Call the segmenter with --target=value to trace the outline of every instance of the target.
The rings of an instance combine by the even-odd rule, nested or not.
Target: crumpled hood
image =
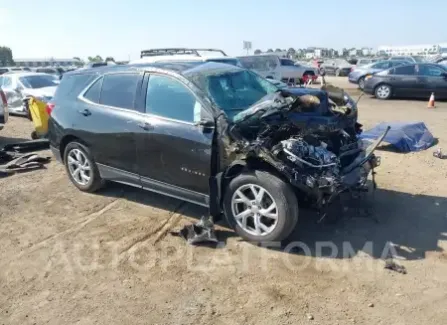
[[[328,91],[321,89],[290,87],[285,90],[283,96],[279,93],[269,95],[264,98],[247,109],[233,116],[232,120],[233,124],[245,129],[249,128],[253,130],[265,123],[269,124],[280,123],[286,118],[288,122],[291,122],[310,132],[332,132],[336,130],[343,129],[357,122],[357,107],[355,101],[340,89],[335,87],[330,88]],[[329,102],[329,98],[340,105],[340,97],[347,99],[348,105],[341,105],[351,107],[346,114],[333,111]],[[318,97],[318,101],[305,108],[299,104],[299,98],[306,95]]]
[[[29,88],[23,91],[24,95],[39,97],[41,97],[52,98],[54,95],[57,88],[57,86],[52,86],[50,87],[46,87],[33,89],[29,89]]]

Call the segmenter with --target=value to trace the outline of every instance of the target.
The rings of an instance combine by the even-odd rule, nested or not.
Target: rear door
[[[389,80],[393,89],[393,93],[397,96],[412,97],[418,97],[422,96],[424,91],[423,84],[419,82],[418,77],[416,73],[416,65],[406,65],[404,66],[400,66],[395,68],[390,74]]]
[[[77,117],[73,122],[73,128],[79,137],[88,144],[98,165],[101,175],[105,178],[133,185],[141,186],[137,170],[136,141],[135,135],[140,129],[138,125],[142,114],[137,107],[136,98],[141,89],[143,74],[135,72],[121,72],[108,74],[99,78],[81,94],[76,110]]]
[[[441,98],[447,98],[447,80],[444,75],[447,71],[435,65],[424,64],[419,66],[418,73],[419,82],[421,82],[424,88],[423,93],[424,97],[429,97],[432,92],[436,95]]]
[[[138,138],[138,167],[143,187],[199,204],[207,206],[208,202],[209,181],[211,162],[211,145],[214,132],[213,127],[209,129],[194,125],[202,119],[212,120],[211,114],[205,109],[202,101],[194,94],[193,87],[184,81],[170,75],[162,74],[151,74],[145,76],[145,85],[147,82],[145,101],[145,114]]]

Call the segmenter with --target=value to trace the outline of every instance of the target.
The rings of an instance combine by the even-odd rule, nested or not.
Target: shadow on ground
[[[433,251],[441,252],[444,250],[438,244],[438,240],[447,240],[447,199],[442,197],[416,195],[377,188],[374,198],[370,196],[355,203],[361,207],[364,203],[371,208],[371,215],[365,214],[363,208],[347,208],[335,207],[330,213],[335,215],[328,216],[329,219],[320,223],[316,222],[315,213],[308,211],[302,211],[297,227],[290,237],[289,242],[298,241],[309,247],[311,256],[318,256],[340,258],[346,258],[347,253],[342,247],[347,244],[356,252],[362,251],[376,258],[385,258],[390,257],[389,253],[393,253],[400,257],[410,260],[425,258],[425,253]],[[329,249],[318,252],[316,248],[318,242],[328,242],[335,245],[338,251],[335,255],[333,250]],[[304,250],[295,250],[295,254],[304,254]],[[390,243],[394,250],[390,249]]]
[[[447,198],[422,195],[416,195],[377,188],[373,198],[370,193],[364,198],[354,201],[344,200],[345,205],[334,204],[328,215],[322,222],[318,222],[316,211],[301,209],[297,227],[287,241],[283,243],[283,248],[293,242],[297,242],[308,247],[311,255],[336,258],[348,258],[343,250],[343,245],[347,244],[355,253],[362,251],[376,258],[382,258],[391,257],[385,252],[392,252],[403,258],[412,260],[425,258],[427,252],[436,251],[441,252],[442,248],[438,246],[438,240],[447,240]],[[177,211],[188,217],[199,219],[208,212],[206,208],[128,186],[112,183],[97,194],[113,197],[121,197],[131,201],[173,212]],[[231,230],[220,230],[216,232],[219,240],[225,242],[230,237],[236,236]],[[332,249],[317,251],[317,243],[328,243],[339,251],[334,255]],[[302,255],[306,253],[301,249],[291,249],[288,253]],[[227,228],[225,220],[218,223]],[[365,213],[365,207],[369,208],[371,213]],[[390,243],[394,247],[394,251],[390,250]]]

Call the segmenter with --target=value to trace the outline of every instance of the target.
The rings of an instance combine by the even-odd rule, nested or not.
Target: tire
[[[294,192],[290,185],[277,177],[267,172],[261,171],[255,171],[251,172],[244,172],[233,179],[229,184],[225,193],[223,205],[224,213],[229,225],[234,229],[237,234],[246,240],[252,242],[282,241],[287,238],[294,229],[298,220],[298,203]],[[258,195],[261,193],[260,189],[264,190],[263,199],[259,202],[255,203],[255,199],[252,187],[254,188]],[[235,217],[244,211],[248,213],[244,219]],[[275,209],[266,209],[274,205]],[[244,196],[246,199],[247,204],[243,202]],[[258,220],[256,227],[255,218]],[[239,194],[242,193],[243,197]]]
[[[32,131],[31,134],[31,139],[35,140],[40,138],[38,137],[40,136],[38,136],[36,131]]]
[[[341,73],[340,69],[337,68],[335,71],[335,76],[339,77],[340,75],[340,71]]]
[[[376,98],[382,100],[386,100],[392,97],[392,87],[386,84],[379,84],[375,89],[374,93]]]
[[[94,192],[100,189],[104,185],[104,181],[101,178],[96,164],[93,159],[89,149],[81,143],[75,141],[67,144],[67,145],[64,151],[64,162],[68,176],[73,184],[80,190],[86,192]],[[77,168],[76,167],[81,169],[78,174],[73,173]],[[70,161],[78,161],[78,163],[71,164]],[[83,176],[88,176],[88,181]],[[77,175],[76,179],[74,175]]]
[[[363,77],[361,77],[358,81],[359,88],[362,90],[364,89],[365,82],[365,78]]]

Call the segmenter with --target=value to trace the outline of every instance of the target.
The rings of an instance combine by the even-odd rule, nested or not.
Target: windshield
[[[52,87],[57,85],[57,81],[56,81],[55,77],[51,76],[41,75],[31,75],[33,76],[20,77],[19,79],[25,88],[34,88],[32,89],[47,87]]]
[[[214,58],[212,59],[207,59],[208,62],[215,62],[228,64],[241,67],[241,64],[238,59],[230,58]]]
[[[206,79],[208,93],[219,108],[226,112],[233,111],[241,111],[246,109],[254,104],[267,95],[278,91],[280,89],[267,80],[248,70],[241,70],[218,75],[209,75]]]

